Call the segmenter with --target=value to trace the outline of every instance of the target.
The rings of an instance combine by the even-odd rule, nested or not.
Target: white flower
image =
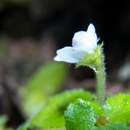
[[[88,27],[87,31],[80,31],[75,33],[72,40],[72,48],[70,45],[70,47],[68,46],[58,50],[57,50],[56,54],[57,53],[56,57],[54,57],[54,60],[57,61],[62,61],[70,63],[77,63],[83,58],[86,53],[90,53],[94,52],[94,51],[97,46],[98,39],[96,34],[94,25],[92,24],[91,23]]]

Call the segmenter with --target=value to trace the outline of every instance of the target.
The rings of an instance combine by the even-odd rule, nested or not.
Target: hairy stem
[[[106,79],[105,67],[104,62],[104,58],[102,55],[101,59],[101,63],[102,64],[98,65],[96,73],[97,82],[97,86],[96,89],[97,87],[96,93],[97,91],[97,96],[100,103],[103,104],[105,99],[105,93]]]

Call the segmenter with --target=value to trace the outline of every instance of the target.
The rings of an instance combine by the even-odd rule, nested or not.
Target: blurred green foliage
[[[81,98],[88,101],[93,101],[95,100],[95,96],[88,92],[81,90],[73,90],[71,91],[67,91],[57,95],[51,98],[50,99],[44,108],[37,114],[33,117],[30,123],[30,127],[33,128],[45,129],[50,128],[64,128],[65,126],[64,116],[64,112],[69,104],[75,101],[76,99]]]
[[[103,106],[98,103],[97,100],[96,96],[86,91],[80,89],[78,90],[69,90],[56,95],[62,88],[63,83],[64,83],[68,73],[68,67],[64,64],[60,63],[52,62],[40,68],[38,72],[33,76],[26,86],[21,89],[20,91],[22,98],[22,104],[25,111],[28,116],[30,117],[29,120],[19,127],[19,130],[36,129],[42,130],[47,129],[51,129],[56,130],[57,128],[63,130],[67,129],[68,130],[80,130],[80,128],[86,130],[130,130],[128,126],[130,122],[130,95],[128,94],[118,94],[114,96],[108,97],[105,104]],[[75,101],[80,98],[84,100],[87,104],[81,105],[83,104]],[[67,107],[71,105],[69,104],[73,104],[73,111],[68,111]],[[67,123],[65,127],[65,120],[66,118]],[[83,123],[83,121],[87,122],[88,123]],[[64,113],[65,111],[65,115],[64,117]]]
[[[108,124],[107,126],[101,127],[96,127],[91,130],[130,130],[130,126],[129,128],[126,124]]]
[[[51,129],[56,130],[57,128],[59,129],[76,130],[76,128],[80,130],[78,127],[82,126],[86,128],[83,130],[130,130],[129,124],[130,118],[130,95],[128,94],[120,94],[110,97],[107,99],[105,104],[103,107],[99,104],[97,102],[96,96],[90,93],[80,89],[80,90],[71,90],[56,95],[51,97],[46,104],[41,110],[41,111],[32,117],[31,120],[27,121],[25,125],[21,126],[19,130],[36,129],[42,130],[47,129]],[[88,103],[84,106],[77,101],[76,103],[76,100],[80,98],[84,100],[84,101]],[[72,109],[68,111],[67,107],[71,105],[73,109]],[[105,123],[102,124],[102,120],[100,119],[105,119]],[[66,128],[65,125],[65,120],[66,119],[67,123]],[[83,125],[83,121],[88,122]],[[91,116],[92,118],[94,122],[92,124]],[[88,112],[89,114],[84,115],[86,114],[84,112]],[[65,119],[64,120],[64,111],[65,113]],[[83,113],[82,114],[82,110],[83,108]],[[95,114],[94,115],[94,116],[91,115]]]
[[[130,95],[128,94],[124,94],[123,93],[110,97],[107,99],[105,107],[104,106],[105,110],[106,116],[108,116],[108,117],[110,121],[110,122],[115,123],[130,123]]]
[[[0,130],[13,130],[11,128],[7,128],[6,125],[7,121],[7,117],[5,116],[0,116]]]
[[[39,70],[32,78],[25,87],[23,87],[20,91],[22,98],[22,104],[25,111],[28,116],[30,116],[36,113],[43,107],[45,103],[48,99],[51,96],[55,93],[61,90],[62,89],[61,87],[65,81],[65,79],[68,73],[68,68],[65,64],[53,62],[54,63],[50,63],[40,68]]]

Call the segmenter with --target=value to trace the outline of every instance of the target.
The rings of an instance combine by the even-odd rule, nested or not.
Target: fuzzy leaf
[[[81,99],[79,99],[74,103],[70,104],[65,112],[64,116],[65,114],[66,128],[68,130],[91,130],[94,126],[96,122],[96,115],[90,102],[85,101]]]

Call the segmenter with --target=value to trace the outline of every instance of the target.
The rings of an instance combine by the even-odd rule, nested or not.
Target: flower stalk
[[[106,80],[104,59],[103,48],[103,44],[97,44],[99,40],[99,39],[96,34],[95,28],[93,24],[90,24],[88,27],[87,31],[80,31],[75,33],[72,39],[72,46],[67,46],[61,49],[57,50],[57,54],[54,58],[54,60],[59,61],[61,61],[71,63],[75,63],[77,67],[82,66],[84,66],[92,68],[95,72],[96,73],[97,85],[96,89],[98,100],[101,104],[103,104],[105,99],[105,80]]]
[[[102,104],[103,104],[105,100],[105,96],[106,94],[105,93],[106,79],[105,67],[104,60],[104,56],[101,56],[101,63],[98,65],[96,73],[97,84],[96,91],[98,99],[98,101]]]
[[[105,65],[104,60],[103,45],[104,44],[99,44],[101,45],[98,45],[94,52],[90,54],[86,54],[82,60],[77,64],[77,67],[82,66],[84,66],[89,67],[93,69],[96,75],[96,82],[97,80],[96,90],[98,101],[102,104],[104,103],[105,99],[105,90],[106,82],[105,84],[106,80]]]

